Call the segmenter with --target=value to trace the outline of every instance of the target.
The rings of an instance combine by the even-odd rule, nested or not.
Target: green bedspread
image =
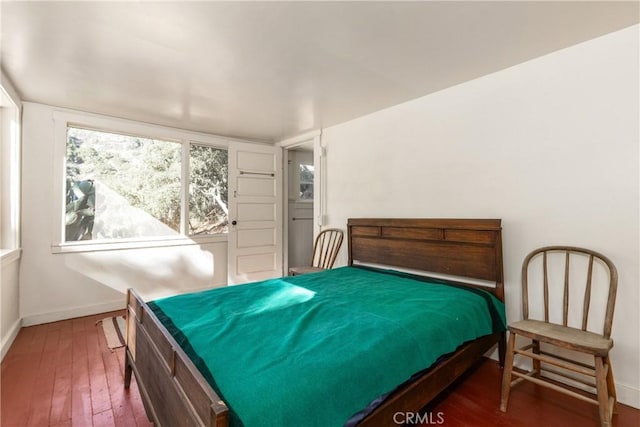
[[[230,425],[235,426],[340,426],[377,397],[387,393],[419,371],[429,367],[442,355],[453,351],[464,342],[504,329],[504,305],[488,293],[416,280],[404,274],[353,267],[343,267],[320,273],[281,278],[160,299],[148,304],[190,357],[212,386],[230,407]]]

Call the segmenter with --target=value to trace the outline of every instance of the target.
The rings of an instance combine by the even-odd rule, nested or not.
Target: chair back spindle
[[[311,262],[311,266],[326,269],[332,268],[342,243],[343,238],[343,234],[342,230],[336,229],[327,229],[321,232],[320,232],[315,241]]]
[[[593,254],[589,254],[589,262],[587,276],[587,282],[586,282],[584,299],[583,308],[583,313],[582,330],[585,331],[587,330],[589,312],[591,296],[591,289],[593,269],[594,258]]]

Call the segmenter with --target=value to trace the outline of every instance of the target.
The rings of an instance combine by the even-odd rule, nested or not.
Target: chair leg
[[[131,381],[132,375],[133,370],[131,362],[129,358],[128,352],[128,348],[125,352],[124,371],[124,388],[129,390]]]
[[[505,364],[505,359],[506,347],[507,343],[506,332],[502,332],[498,345],[499,363],[500,368],[504,368]]]
[[[609,397],[612,398],[610,411],[612,414],[617,413],[617,394],[616,394],[614,378],[612,369],[612,365],[608,354],[605,358],[605,363],[608,367],[607,374],[607,388]]]
[[[541,374],[541,364],[540,360],[534,359],[532,359],[534,377],[539,378],[540,378]],[[533,353],[539,355],[540,353],[540,342],[536,340],[532,340],[532,349]]]
[[[512,372],[514,356],[515,342],[516,334],[512,332],[509,335],[508,347],[506,351],[506,355],[505,364],[503,371],[501,398],[500,409],[502,412],[506,412],[508,400],[510,392]]]
[[[599,406],[600,423],[602,427],[611,427],[611,416],[612,414],[610,405],[608,389],[609,389],[608,382],[608,375],[605,371],[604,357],[595,356],[596,387]]]

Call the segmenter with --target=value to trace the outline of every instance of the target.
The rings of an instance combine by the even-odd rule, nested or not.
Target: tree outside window
[[[225,233],[228,231],[228,188],[227,184],[228,170],[228,152],[224,150],[208,146],[191,144],[190,149],[190,173],[189,196],[189,235],[195,235]]]

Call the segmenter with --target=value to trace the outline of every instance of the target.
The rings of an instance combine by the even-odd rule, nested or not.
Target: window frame
[[[3,174],[0,178],[0,185],[2,189],[2,197],[0,213],[0,259],[3,267],[20,258],[21,250],[21,196],[20,192],[21,184],[21,127],[22,105],[12,84],[1,71],[0,86],[0,170]]]
[[[287,179],[289,187],[288,192],[288,201],[298,203],[312,203],[316,200],[315,196],[316,188],[316,176],[315,157],[314,152],[308,151],[297,151],[293,148],[294,156],[289,155],[288,161],[290,164],[291,168],[288,168],[289,175]],[[314,178],[311,182],[313,189],[313,197],[308,199],[304,199],[300,197],[300,187],[302,183],[300,178],[301,172],[300,168],[304,165],[314,167]]]
[[[188,213],[189,157],[191,144],[208,146],[228,151],[230,140],[222,137],[196,132],[93,114],[55,110],[53,114],[54,130],[54,150],[53,205],[51,247],[52,253],[82,252],[172,246],[194,245],[227,241],[227,233],[188,236]],[[65,241],[65,225],[64,221],[65,203],[64,197],[66,185],[66,148],[68,127],[74,127],[112,133],[177,142],[181,144],[181,213],[180,236],[146,237],[110,240]]]

